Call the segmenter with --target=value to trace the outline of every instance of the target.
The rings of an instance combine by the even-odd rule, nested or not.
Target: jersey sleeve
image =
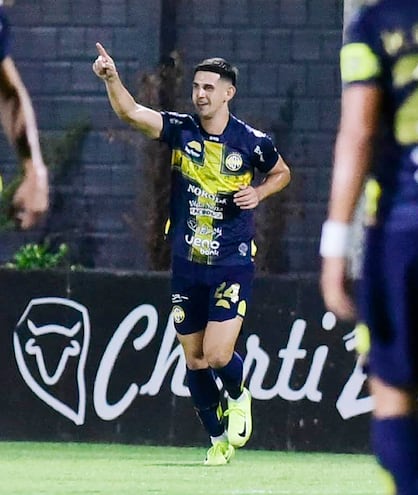
[[[346,31],[344,44],[340,52],[340,64],[342,84],[345,86],[355,83],[363,83],[367,84],[379,83],[382,74],[382,70],[380,54],[380,37],[373,23],[370,22],[373,12],[366,8],[362,8],[355,14]]]
[[[4,60],[9,53],[10,47],[10,25],[8,20],[2,8],[0,8],[0,63]]]
[[[187,123],[187,119],[188,115],[184,114],[180,114],[175,112],[162,111],[161,113],[163,120],[163,126],[162,131],[160,137],[160,141],[165,142],[171,149],[175,148],[180,133]]]
[[[269,136],[265,135],[256,141],[255,146],[253,150],[253,155],[254,165],[260,172],[266,173],[270,171],[278,161],[280,155]]]

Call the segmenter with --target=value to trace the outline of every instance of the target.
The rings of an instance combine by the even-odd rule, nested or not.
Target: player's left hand
[[[23,167],[30,171],[26,173],[13,198],[13,213],[18,227],[24,229],[28,229],[34,226],[40,220],[47,210],[49,205],[49,195],[48,178],[46,170],[44,166],[35,171],[32,167]]]
[[[235,204],[242,209],[253,209],[257,207],[260,201],[258,194],[255,188],[251,186],[240,186],[240,190],[234,194],[233,199]]]
[[[346,259],[343,257],[324,257],[322,263],[322,269],[320,282],[322,293],[326,308],[335,314],[338,319],[345,320],[354,320],[356,316],[356,312],[354,304],[347,291],[346,284]]]

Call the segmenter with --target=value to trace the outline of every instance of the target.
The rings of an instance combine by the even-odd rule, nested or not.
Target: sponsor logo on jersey
[[[185,238],[185,242],[189,245],[199,250],[200,254],[207,256],[219,256],[219,251],[220,243],[213,239],[204,239],[198,236],[194,236],[186,235]]]
[[[189,183],[187,192],[190,192],[196,196],[208,199],[218,204],[224,204],[228,203],[226,198],[222,198],[218,196],[215,194],[209,193],[199,187]]]
[[[217,208],[211,205],[202,205],[195,201],[190,201],[189,204],[190,205],[189,212],[191,216],[198,217],[206,217],[215,219],[220,220],[224,218],[223,212]]]
[[[193,157],[197,158],[201,157],[202,153],[202,144],[197,141],[190,141],[185,145],[185,149],[186,153]]]
[[[195,219],[189,219],[187,222],[188,227],[195,233],[193,234],[204,236],[212,236],[216,239],[222,236],[222,228],[218,227],[213,227],[209,225],[198,225]]]

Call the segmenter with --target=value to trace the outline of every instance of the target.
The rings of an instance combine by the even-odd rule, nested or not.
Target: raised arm
[[[29,95],[20,77],[12,58],[8,56],[0,64],[0,112],[3,128],[9,140],[15,149],[24,172],[24,176],[21,184],[14,195],[13,202],[16,218],[23,229],[31,228],[47,210],[49,197],[47,168],[44,163],[40,149],[38,132],[35,115]]]
[[[95,43],[99,54],[93,65],[93,70],[97,76],[101,78],[105,84],[109,100],[113,109],[119,118],[136,128],[149,137],[154,138],[158,138],[162,130],[163,123],[161,113],[137,103],[121,81],[114,62],[103,46],[99,43]]]

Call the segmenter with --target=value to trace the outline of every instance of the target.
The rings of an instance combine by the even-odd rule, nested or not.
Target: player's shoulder
[[[239,130],[244,133],[257,139],[261,139],[268,138],[267,134],[265,132],[254,127],[242,120],[231,114],[231,126],[236,129],[233,131]]]
[[[364,23],[377,24],[381,23],[385,25],[393,21],[397,21],[400,16],[411,14],[411,8],[412,6],[410,0],[364,0],[361,6],[355,10],[349,23],[352,27]]]
[[[172,111],[161,111],[163,117],[170,125],[182,127],[187,126],[196,126],[197,124],[196,118],[192,114],[184,113],[180,113]]]

